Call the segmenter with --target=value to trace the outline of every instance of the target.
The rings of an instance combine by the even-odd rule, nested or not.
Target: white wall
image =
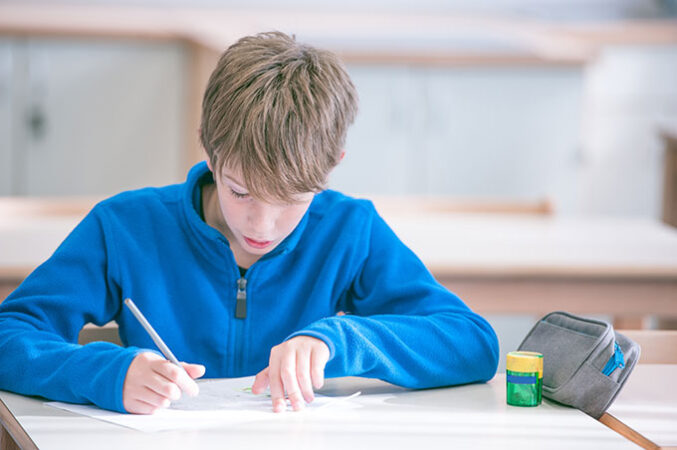
[[[677,46],[608,46],[596,61],[587,68],[585,75],[581,167],[576,185],[576,196],[572,209],[585,214],[606,214],[660,218],[662,187],[664,147],[659,135],[661,128],[667,126],[677,129]]]

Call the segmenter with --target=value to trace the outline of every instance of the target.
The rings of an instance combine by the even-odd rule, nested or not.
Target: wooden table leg
[[[645,449],[660,449],[661,447],[656,444],[625,424],[621,421],[608,413],[604,413],[598,420],[603,424],[615,431],[627,439]]]
[[[0,400],[0,450],[18,450],[37,449],[37,447],[4,403]]]
[[[12,438],[8,431],[3,427],[5,426],[0,425],[0,450],[20,450],[20,448]]]

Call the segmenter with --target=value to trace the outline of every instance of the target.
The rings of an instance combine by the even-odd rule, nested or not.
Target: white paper
[[[55,402],[45,403],[50,406],[142,431],[149,432],[168,430],[203,428],[225,423],[230,425],[263,420],[275,420],[281,415],[272,412],[272,404],[269,394],[252,395],[250,389],[252,378],[199,380],[200,394],[192,398],[185,396],[166,409],[161,409],[150,415],[124,414],[101,409],[95,406]],[[329,397],[316,394],[313,402],[306,405],[305,411],[310,412],[331,407],[351,408],[359,406],[349,401],[361,393],[357,392],[349,396],[339,397]],[[292,410],[289,403],[288,410]]]

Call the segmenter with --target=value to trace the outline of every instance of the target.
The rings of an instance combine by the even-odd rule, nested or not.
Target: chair
[[[116,322],[112,321],[101,327],[95,325],[91,323],[86,324],[80,332],[79,336],[78,343],[82,345],[92,342],[99,341],[104,341],[113,343],[122,346],[118,331],[118,326]]]

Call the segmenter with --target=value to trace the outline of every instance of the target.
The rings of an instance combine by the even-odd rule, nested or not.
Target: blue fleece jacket
[[[246,273],[246,317],[236,318],[236,301],[240,274],[226,237],[200,219],[200,186],[214,181],[204,162],[192,168],[185,183],[161,188],[148,188],[119,194],[96,205],[46,262],[39,266],[0,306],[0,389],[75,403],[90,402],[104,408],[123,412],[122,389],[128,366],[139,351],[158,349],[122,301],[130,296],[180,360],[206,365],[206,377],[236,377],[253,375],[267,366],[270,348],[296,335],[309,335],[323,340],[331,350],[325,373],[326,377],[355,376],[379,378],[405,387],[422,388],[490,380],[495,374],[498,355],[497,339],[490,325],[444,287],[437,283],[419,259],[397,238],[368,201],[356,200],[330,190],[317,194],[297,228],[276,248],[258,260]],[[104,324],[115,319],[125,348],[103,342],[77,345],[78,334],[84,323]],[[351,314],[337,317],[337,311],[347,311]]]

